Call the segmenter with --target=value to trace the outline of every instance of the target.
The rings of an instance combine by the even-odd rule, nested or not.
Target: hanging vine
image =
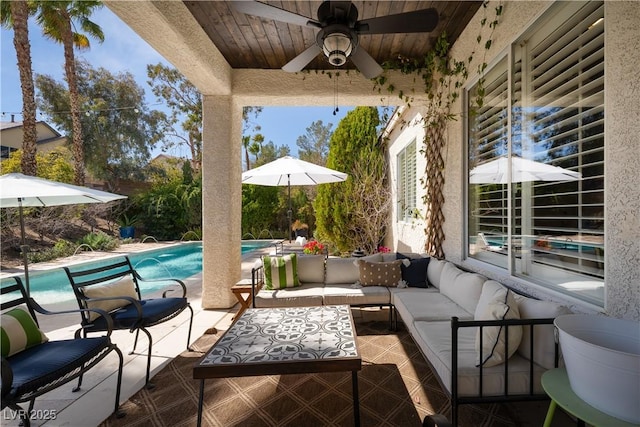
[[[469,76],[469,69],[477,52],[472,52],[466,60],[460,61],[451,58],[449,42],[444,32],[437,40],[433,49],[421,58],[399,57],[382,65],[385,70],[396,70],[408,75],[414,75],[422,80],[428,100],[423,111],[421,123],[425,130],[423,144],[420,153],[427,159],[424,176],[419,180],[425,191],[423,198],[425,209],[425,251],[432,256],[441,259],[445,257],[443,245],[445,239],[444,226],[445,218],[443,213],[444,201],[444,174],[447,146],[446,131],[449,122],[458,118],[450,109],[459,98],[464,84]],[[484,72],[487,68],[486,55],[492,46],[493,34],[504,9],[502,2],[494,8],[495,16],[490,21],[487,16],[488,2],[484,2],[482,6],[484,13],[480,23],[480,33],[475,40],[483,49],[483,57],[477,68],[479,76],[477,95],[473,102],[478,106],[482,106],[484,94]],[[385,73],[375,79],[374,90],[395,93],[395,87]],[[398,96],[410,107],[414,97],[399,90]],[[485,40],[482,34],[487,26],[490,30],[488,36]]]

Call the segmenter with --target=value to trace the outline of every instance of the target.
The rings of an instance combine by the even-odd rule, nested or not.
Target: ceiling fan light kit
[[[318,32],[317,41],[331,65],[338,67],[342,66],[346,63],[347,59],[351,54],[355,46],[352,35],[348,33],[346,34],[339,28],[332,31],[330,26]]]
[[[255,1],[231,1],[232,6],[241,13],[292,24],[320,29],[316,37],[316,44],[309,47],[282,67],[286,72],[298,72],[305,68],[321,51],[327,58],[329,63],[336,67],[341,67],[350,59],[359,71],[367,78],[376,78],[383,70],[374,58],[362,48],[358,49],[359,34],[376,34],[430,32],[435,28],[438,22],[438,12],[434,9],[426,9],[403,13],[372,18],[358,21],[358,10],[351,1],[323,1],[317,12],[318,21],[268,4]]]

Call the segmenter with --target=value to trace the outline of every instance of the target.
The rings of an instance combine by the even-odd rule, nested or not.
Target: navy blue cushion
[[[98,355],[110,345],[110,339],[105,336],[65,340],[49,341],[27,349],[8,358],[7,359],[13,372],[13,378],[11,394],[19,396],[26,392],[32,391],[62,377],[66,374],[73,371]]]
[[[406,282],[408,287],[426,288],[428,287],[427,276],[427,269],[430,258],[421,257],[416,259],[413,259],[401,253],[397,253],[396,259],[407,259],[411,262],[409,266],[401,265],[402,279]]]
[[[157,299],[148,299],[139,301],[142,308],[142,323],[136,326],[144,327],[153,325],[166,318],[172,317],[183,310],[187,307],[187,298],[159,298]],[[110,313],[114,324],[114,329],[127,329],[132,327],[138,320],[138,313],[134,304],[130,304]],[[100,317],[93,322],[93,327],[88,329],[89,331],[106,330],[106,322],[103,317]]]

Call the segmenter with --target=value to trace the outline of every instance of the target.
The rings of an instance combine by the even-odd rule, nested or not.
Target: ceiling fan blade
[[[351,54],[350,58],[355,65],[358,69],[366,78],[371,79],[377,77],[383,70],[381,66],[362,48],[358,47],[355,52]]]
[[[232,1],[230,2],[233,8],[237,11],[246,14],[297,25],[306,26],[321,27],[320,23],[310,18],[273,6],[255,1]]]
[[[287,72],[299,72],[317,56],[317,55],[323,51],[320,47],[314,44],[283,66],[282,69]]]
[[[355,30],[361,34],[373,34],[404,33],[429,32],[435,28],[438,22],[439,18],[437,10],[433,8],[385,16],[357,21]]]

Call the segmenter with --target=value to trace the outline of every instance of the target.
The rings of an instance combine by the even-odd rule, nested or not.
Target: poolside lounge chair
[[[189,345],[193,320],[193,311],[186,297],[186,286],[181,280],[175,279],[145,280],[140,275],[133,267],[128,257],[124,256],[104,266],[84,269],[80,266],[72,268],[64,267],[73,289],[80,308],[93,307],[99,307],[108,312],[113,320],[113,330],[128,329],[132,332],[136,332],[133,348],[129,354],[133,354],[136,347],[140,329],[147,335],[149,343],[147,355],[146,383],[148,389],[155,387],[150,381],[150,369],[153,339],[147,328],[167,321],[177,316],[184,310],[188,308],[190,312],[190,320],[186,348],[189,349]],[[175,289],[164,290],[161,298],[143,299],[141,293],[140,284],[146,282],[170,282],[174,285],[178,285],[182,296],[168,298],[167,294]],[[83,312],[81,323],[83,334],[102,331],[107,327],[105,318]]]
[[[112,321],[106,312],[96,309],[91,310],[103,316],[106,327],[106,334],[98,337],[85,338],[76,333],[75,339],[58,340],[54,341],[48,339],[40,330],[35,312],[45,315],[72,313],[79,310],[55,312],[47,311],[26,295],[25,289],[20,278],[13,277],[2,280],[1,289],[2,300],[1,305],[2,316],[1,403],[2,409],[9,408],[21,418],[22,424],[28,427],[30,423],[30,418],[36,398],[77,378],[79,383],[72,391],[78,392],[82,384],[83,375],[113,351],[118,355],[119,359],[114,411],[119,419],[126,414],[119,409],[119,403],[123,366],[123,355],[116,345],[111,342]],[[19,404],[25,402],[29,402],[28,409],[24,410]]]
[[[479,232],[478,235],[478,245],[483,249],[494,252],[500,252],[505,253],[505,249],[503,246],[495,245],[490,244],[487,240],[484,234],[485,233]]]

